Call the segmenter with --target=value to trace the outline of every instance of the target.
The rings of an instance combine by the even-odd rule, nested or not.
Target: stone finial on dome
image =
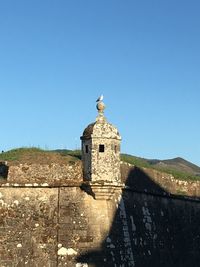
[[[103,117],[104,111],[106,106],[105,105],[102,101],[103,99],[103,95],[102,95],[96,100],[97,104],[96,107],[98,111],[99,114],[97,118],[102,117]]]
[[[99,113],[99,114],[103,114],[106,106],[105,105],[102,101],[101,101],[97,103],[96,107]]]

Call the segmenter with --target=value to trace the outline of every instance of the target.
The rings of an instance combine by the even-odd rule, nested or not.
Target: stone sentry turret
[[[82,151],[83,173],[84,181],[97,182],[103,182],[115,184],[121,182],[120,163],[120,147],[121,137],[116,127],[109,123],[107,121],[104,115],[105,105],[102,101],[103,99],[103,95],[97,99],[97,105],[98,115],[95,122],[88,125],[84,131],[81,137],[82,143]]]

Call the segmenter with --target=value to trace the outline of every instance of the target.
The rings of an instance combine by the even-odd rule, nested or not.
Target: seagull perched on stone
[[[103,95],[102,95],[95,101],[98,102],[99,102],[103,100]]]

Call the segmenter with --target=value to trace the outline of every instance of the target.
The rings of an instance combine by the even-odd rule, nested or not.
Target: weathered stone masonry
[[[97,108],[99,112],[95,122],[88,125],[84,131],[81,138],[82,142],[82,156],[83,166],[84,180],[93,182],[104,181],[112,183],[121,183],[120,162],[120,144],[121,138],[117,129],[112,124],[108,123],[103,113],[105,106],[102,102],[97,104]]]
[[[77,186],[50,188],[27,188],[23,187],[17,188],[1,188],[0,193],[0,266],[76,266],[135,266],[140,267],[151,266],[199,266],[200,230],[199,224],[200,214],[200,202],[196,200],[172,197],[147,193],[136,193],[133,189],[116,190],[112,199],[95,199]],[[80,265],[84,263],[88,265]]]
[[[82,136],[83,162],[83,174],[81,165],[79,161],[73,165],[43,164],[27,164],[8,167],[8,180],[1,180],[0,195],[0,267],[73,267],[174,267],[199,267],[200,257],[200,197],[199,183],[177,183],[173,177],[154,171],[136,168],[127,164],[122,164],[120,173],[120,142],[121,138],[116,128],[107,122],[103,114],[104,104],[100,101],[97,105],[99,113],[96,122],[88,126]],[[191,196],[179,196],[175,193],[180,191]]]

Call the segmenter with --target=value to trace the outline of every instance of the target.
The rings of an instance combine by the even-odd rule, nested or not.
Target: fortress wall
[[[0,191],[0,236],[1,234],[0,243],[0,266],[16,266],[56,266],[56,259],[55,249],[57,245],[57,232],[56,228],[58,219],[58,189],[40,188],[2,188]]]
[[[61,186],[76,185],[80,184],[83,180],[82,164],[80,160],[74,163],[64,164],[51,163],[49,164],[27,164],[27,163],[9,166],[5,165],[8,169],[8,176],[4,179],[0,179],[0,186],[18,186],[22,185],[33,186],[39,186],[43,184],[47,186]],[[127,163],[121,163],[121,172],[122,180],[128,187],[132,188],[136,191],[166,195],[167,194],[179,194],[194,197],[200,197],[200,181],[194,181],[190,180],[186,181],[176,180],[172,175],[161,172],[153,169],[143,168],[138,168],[131,165]]]
[[[118,191],[111,200],[96,200],[78,187],[58,187],[54,188],[0,188],[0,266],[15,267],[27,266],[34,267],[55,266],[79,267],[83,266],[96,267],[129,266],[144,267],[155,266],[179,267],[199,266],[200,258],[199,252],[200,248],[200,201],[197,201],[152,195],[145,193],[138,193],[131,190],[123,190],[121,195]]]
[[[122,181],[129,187],[139,192],[143,192],[157,194],[165,196],[173,194],[178,195],[188,196],[200,198],[200,180],[195,181],[191,180],[180,180],[176,179],[170,174],[164,173],[160,171],[154,169],[148,168],[139,168],[135,166],[131,165],[127,163],[121,163],[121,167]]]
[[[108,202],[105,200],[97,201],[78,187],[35,188],[30,188],[24,187],[22,188],[0,188],[0,195],[0,266],[11,267],[32,266],[30,267],[79,266],[79,263],[75,259],[80,252],[85,253],[92,248],[100,249],[101,242],[105,237],[111,227],[112,219],[114,215],[116,207],[114,200]]]
[[[87,253],[89,251],[94,250],[101,251],[101,245],[102,241],[106,238],[108,233],[112,226],[113,217],[114,217],[116,208],[117,194],[111,201],[101,200],[95,200],[94,198],[78,188],[62,188],[60,191],[60,200],[59,223],[60,227],[58,233],[58,242],[62,244],[66,248],[71,248],[75,251],[71,256],[67,254],[59,258],[59,266],[66,266],[65,264],[66,262],[68,267],[75,266],[82,266],[80,261],[76,259],[78,255]]]
[[[130,235],[132,251],[134,256],[135,266],[140,267],[151,266],[158,267],[163,266],[174,267],[181,266],[179,267],[199,266],[200,258],[200,228],[199,224],[200,218],[200,201],[195,201],[170,197],[169,198],[124,190],[123,195],[124,203],[126,211],[128,228]],[[118,210],[116,214],[116,220],[119,216]],[[110,231],[112,234],[116,231],[114,229]]]
[[[66,182],[73,181],[81,181],[83,180],[82,173],[82,165],[81,161],[76,161],[78,162],[69,162],[69,164],[56,164],[58,163],[40,164],[35,163],[30,164],[26,163],[22,164],[8,166],[8,173],[7,182],[12,183],[22,184],[39,183],[37,184],[44,183],[48,183],[48,185],[59,185],[61,184],[65,186]]]

